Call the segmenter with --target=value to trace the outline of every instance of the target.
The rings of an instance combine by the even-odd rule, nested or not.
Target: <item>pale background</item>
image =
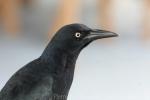
[[[144,15],[143,6],[142,7],[143,0],[111,0],[115,2],[112,3],[111,16],[115,21],[113,25],[117,28],[112,30],[119,34],[119,37],[113,39],[107,40],[99,40],[94,42],[82,51],[77,61],[77,62],[74,80],[69,94],[69,100],[150,100],[150,42],[140,37],[142,33],[143,28],[142,19]],[[56,9],[60,0],[38,0],[36,5],[32,8],[26,8],[21,11],[22,25],[22,31],[18,35],[14,37],[12,36],[1,27],[0,34],[0,53],[0,89],[4,86],[7,81],[16,71],[29,62],[36,58],[40,56],[49,40],[51,39],[47,38],[47,33],[49,33],[55,13],[56,13]],[[95,19],[97,18],[97,11],[100,11],[96,7],[96,0],[82,0],[81,7],[82,9],[80,10],[78,15],[80,22],[89,26],[93,28],[102,28]],[[106,23],[111,24],[111,23],[108,22]]]

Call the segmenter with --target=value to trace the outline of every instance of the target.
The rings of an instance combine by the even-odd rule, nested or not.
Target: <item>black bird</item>
[[[108,31],[88,28],[88,27],[82,24],[71,24],[63,27],[58,31],[46,48],[41,56],[28,64],[22,68],[12,76],[1,91],[0,94],[0,100],[67,100],[68,93],[73,80],[75,65],[77,58],[81,50],[94,40],[103,38],[116,37],[117,35],[118,34]]]

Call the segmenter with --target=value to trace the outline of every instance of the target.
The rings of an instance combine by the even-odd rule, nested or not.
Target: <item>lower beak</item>
[[[115,33],[110,31],[102,30],[96,29],[92,29],[94,30],[91,30],[89,35],[85,37],[91,40],[101,39],[104,38],[116,37],[119,35]]]

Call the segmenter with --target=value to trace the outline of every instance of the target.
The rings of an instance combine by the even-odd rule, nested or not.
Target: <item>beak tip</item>
[[[118,37],[119,35],[117,33],[113,33],[114,35],[114,37]]]

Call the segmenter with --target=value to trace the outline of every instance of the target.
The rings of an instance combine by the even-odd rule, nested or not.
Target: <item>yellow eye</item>
[[[80,38],[81,37],[81,33],[77,32],[75,35],[76,38]]]

